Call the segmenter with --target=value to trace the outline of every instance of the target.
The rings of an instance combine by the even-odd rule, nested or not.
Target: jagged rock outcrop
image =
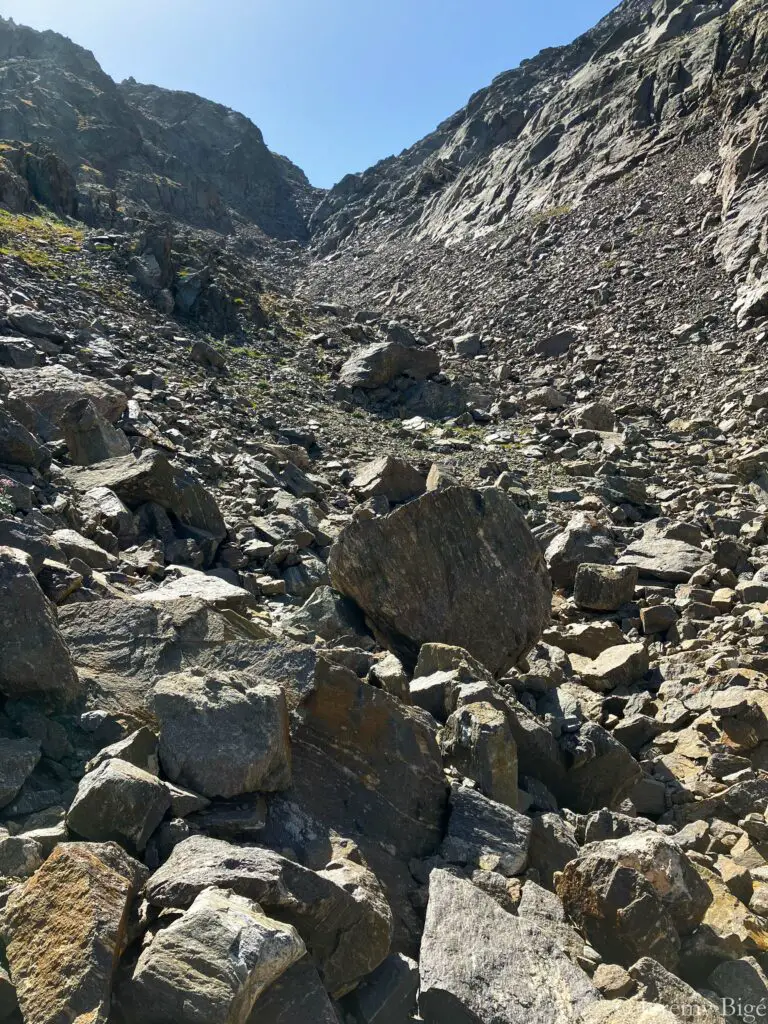
[[[131,79],[117,85],[103,71],[91,53],[55,32],[38,32],[4,19],[0,24],[0,137],[40,144],[15,156],[1,155],[26,184],[32,197],[70,215],[78,211],[72,175],[76,177],[81,215],[98,223],[115,212],[117,196],[134,211],[154,211],[195,226],[231,232],[237,223],[254,223],[268,236],[283,239],[306,239],[306,220],[319,193],[293,163],[269,151],[258,128],[242,115],[194,95],[141,85]],[[53,152],[72,172],[58,172],[58,187],[52,173],[53,159],[41,147]],[[22,188],[17,208],[24,209]]]

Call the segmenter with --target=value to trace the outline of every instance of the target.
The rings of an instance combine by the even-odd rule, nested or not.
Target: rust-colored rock
[[[25,1024],[107,1024],[113,972],[126,943],[128,911],[132,898],[146,877],[146,870],[114,843],[99,844],[69,843],[60,845],[24,887],[10,897],[5,916],[6,955]]]

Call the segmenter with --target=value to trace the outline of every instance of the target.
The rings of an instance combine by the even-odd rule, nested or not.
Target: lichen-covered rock
[[[161,931],[141,954],[130,979],[119,988],[118,1003],[124,1016],[131,1022],[151,1024],[245,1024],[260,994],[305,954],[305,945],[293,926],[268,918],[255,901],[212,887],[203,890],[184,914]]]
[[[710,892],[683,851],[668,838],[654,831],[639,831],[620,838],[586,845],[564,869],[557,882],[557,890],[569,915],[594,947],[612,960],[628,966],[642,956],[650,956],[674,971],[680,951],[680,937],[689,933],[700,923],[712,899]]]
[[[64,1020],[94,1024],[108,1024],[113,973],[128,940],[127,919],[128,906],[146,877],[146,870],[115,844],[64,843],[58,846],[37,873],[20,889],[11,893],[4,917],[7,959],[25,1024],[52,1024]]]
[[[517,750],[510,726],[505,712],[487,702],[471,703],[458,709],[449,717],[441,734],[441,746],[444,758],[448,764],[475,781],[483,794],[493,800],[513,808],[517,808],[518,794],[518,769]]]
[[[547,935],[547,930],[536,922],[515,917],[500,908],[496,901],[468,882],[438,868],[430,874],[430,892],[420,961],[421,985],[419,1000],[420,1013],[426,1024],[464,1024],[473,1021],[492,1021],[496,1024],[551,1024],[555,1019],[562,1024],[581,1024],[583,1014],[601,998],[585,972],[571,961],[561,947]]]

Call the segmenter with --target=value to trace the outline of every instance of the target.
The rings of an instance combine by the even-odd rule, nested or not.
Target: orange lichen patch
[[[44,1024],[65,1018],[76,1024],[94,1024],[107,1020],[113,970],[125,944],[127,909],[135,888],[135,878],[129,858],[113,844],[98,846],[79,843],[61,844],[28,883],[9,899],[6,917],[9,938],[6,953],[21,1010],[27,1024]],[[110,865],[100,858],[96,851],[106,851]]]

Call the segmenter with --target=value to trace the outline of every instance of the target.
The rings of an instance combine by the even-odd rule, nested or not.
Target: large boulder
[[[346,361],[341,371],[341,382],[349,386],[370,389],[387,384],[399,376],[406,375],[416,379],[423,379],[438,372],[440,368],[439,354],[433,349],[415,347],[392,341],[371,344],[361,349]]]
[[[647,954],[673,971],[677,965],[681,936],[690,933],[701,921],[712,899],[710,891],[682,850],[670,839],[654,831],[639,831],[620,838],[591,843],[582,848],[578,857],[567,865],[557,882],[557,890],[569,915],[595,949],[610,960],[628,966]]]
[[[46,693],[68,699],[76,695],[79,684],[70,653],[58,629],[53,608],[43,593],[31,568],[29,555],[14,548],[0,547],[0,693],[12,697]]]
[[[582,1016],[600,997],[586,973],[575,964],[547,931],[546,922],[514,917],[471,883],[439,868],[430,874],[428,906],[420,960],[421,986],[419,1001],[420,1015],[427,1024],[473,1024],[480,1021],[498,1024],[581,1024]]]
[[[80,676],[98,697],[99,706],[115,710],[137,712],[145,718],[157,678],[196,667],[218,671],[247,670],[250,678],[310,686],[317,657],[311,648],[269,637],[261,626],[235,615],[218,613],[198,600],[180,598],[156,604],[126,599],[101,600],[62,606],[59,610],[60,627],[73,655]]]
[[[373,876],[363,867],[348,861],[330,863],[324,871],[312,871],[270,850],[256,847],[238,847],[223,841],[195,835],[176,846],[169,859],[150,879],[146,891],[147,900],[153,907],[186,909],[204,889],[214,885],[256,901],[266,911],[293,925],[305,941],[328,991],[335,995],[343,995],[382,962],[389,952],[392,922],[391,913]]]
[[[246,1024],[257,998],[305,953],[304,943],[293,926],[268,918],[256,902],[212,886],[202,891],[183,915],[157,934],[153,941],[140,955],[132,976],[120,989],[118,1001],[124,1016],[131,1024],[235,1024]]]
[[[85,839],[96,841],[114,840],[138,852],[143,851],[150,837],[172,804],[168,788],[152,774],[120,758],[114,758],[105,761],[94,770],[86,774],[80,782],[76,796],[67,814],[67,824],[72,831]]]
[[[21,399],[52,423],[59,425],[63,415],[68,406],[87,397],[91,400],[98,411],[108,422],[113,423],[120,417],[127,407],[128,400],[123,392],[95,378],[75,373],[59,364],[27,369],[6,369],[4,374],[15,396]]]
[[[146,877],[146,870],[115,844],[64,843],[59,845],[23,888],[12,891],[4,915],[6,955],[25,1024],[50,1024],[54,1021],[72,1021],[105,1024],[109,1018],[112,978],[118,960],[128,941],[128,907]]]
[[[287,796],[338,833],[380,844],[402,860],[430,853],[441,842],[448,792],[433,722],[422,710],[406,706],[388,693],[360,681],[352,672],[319,660],[312,689],[300,705],[292,727],[293,785]]]
[[[353,523],[344,530],[330,551],[329,569],[333,586],[361,606],[383,643],[412,667],[423,643],[438,642],[462,647],[496,673],[513,666],[535,643],[550,618],[551,585],[542,553],[514,501],[500,489],[473,490],[463,486],[426,494],[385,517]]]
[[[181,533],[193,537],[201,544],[210,563],[213,559],[217,548],[226,535],[226,527],[215,500],[208,490],[187,472],[171,463],[160,451],[147,450],[137,459],[130,455],[107,460],[88,467],[74,467],[66,472],[67,478],[80,493],[86,493],[97,487],[106,487],[113,491],[126,506],[133,510],[146,503],[156,503],[172,515]]]
[[[319,867],[332,857],[326,838],[335,833],[355,841],[385,890],[395,919],[398,950],[414,955],[422,927],[413,905],[413,880],[407,867],[409,860],[433,854],[442,840],[448,792],[433,719],[418,708],[407,706],[389,693],[361,681],[352,671],[319,659],[309,691],[305,693],[292,719],[293,784],[290,789],[269,799],[268,845],[296,850],[304,862]]]
[[[91,465],[111,458],[125,455],[130,452],[130,444],[125,434],[114,427],[99,411],[90,398],[83,398],[66,407],[59,419],[59,424],[62,430],[72,462],[78,465]]]
[[[236,674],[188,674],[165,676],[154,689],[153,710],[160,724],[160,758],[165,774],[173,781],[210,797],[230,798],[245,793],[286,789],[291,783],[291,758],[287,707],[283,691],[273,684],[255,681],[249,686]]]
[[[0,463],[7,465],[16,465],[40,469],[50,462],[50,456],[28,429],[12,416],[7,410],[0,406]]]
[[[427,479],[417,469],[404,460],[390,455],[385,455],[365,464],[359,468],[351,484],[352,488],[362,501],[381,494],[393,503],[405,502],[425,492]]]

